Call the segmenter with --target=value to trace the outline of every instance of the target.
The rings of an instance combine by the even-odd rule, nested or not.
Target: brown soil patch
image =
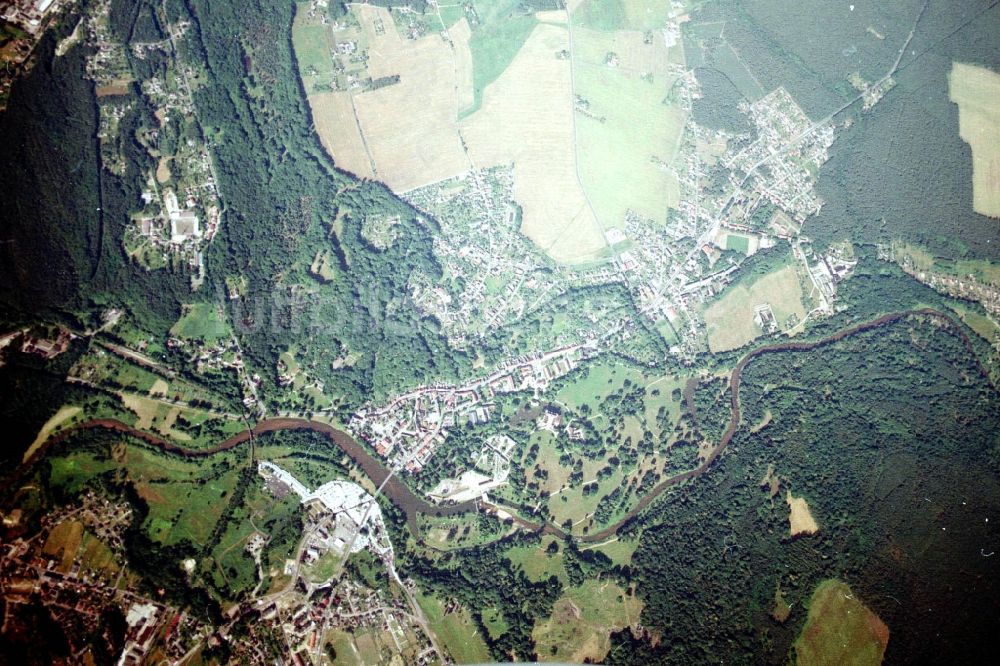
[[[790,512],[789,519],[791,536],[803,535],[810,535],[816,533],[819,527],[811,513],[807,501],[802,497],[794,498],[789,489],[786,493],[786,502],[788,503]]]

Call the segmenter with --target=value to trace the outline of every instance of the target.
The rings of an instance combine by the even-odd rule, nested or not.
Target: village
[[[435,385],[422,387],[399,396],[383,407],[361,409],[350,419],[349,428],[354,435],[371,444],[379,455],[390,460],[393,467],[416,473],[420,471],[447,436],[449,429],[462,425],[484,423],[491,419],[493,406],[490,401],[495,395],[520,391],[533,391],[537,398],[551,381],[568,373],[581,362],[597,354],[596,343],[586,343],[509,360],[490,375],[458,385]]]
[[[266,626],[282,635],[293,663],[300,665],[318,663],[327,656],[323,650],[332,635],[352,634],[354,643],[378,650],[380,662],[391,654],[415,664],[439,662],[442,656],[429,637],[426,621],[412,595],[414,588],[412,581],[401,581],[395,571],[393,550],[379,506],[374,497],[354,483],[337,480],[331,481],[311,491],[289,472],[274,463],[261,460],[257,468],[266,487],[278,499],[293,492],[306,508],[306,519],[296,556],[285,563],[285,574],[291,576],[291,583],[283,589],[258,597],[251,606]],[[348,557],[366,550],[381,562],[397,592],[370,588],[349,576],[341,576]],[[250,539],[248,550],[259,548],[259,540]],[[368,640],[362,641],[358,634],[363,634]]]
[[[170,267],[190,271],[192,288],[197,289],[205,279],[203,252],[218,230],[222,209],[212,158],[197,116],[192,94],[197,72],[182,61],[177,43],[182,42],[190,26],[184,21],[166,25],[168,37],[159,41],[131,44],[131,52],[112,37],[107,16],[108,0],[96,4],[85,20],[87,42],[95,49],[87,64],[88,76],[94,81],[100,115],[99,139],[103,166],[113,173],[123,175],[126,162],[122,144],[131,138],[123,135],[122,121],[127,115],[137,113],[131,91],[135,85],[154,110],[155,126],[140,128],[135,137],[157,164],[146,173],[141,210],[134,212],[122,242],[128,255],[148,270]],[[142,61],[154,57],[168,65],[145,79],[136,80],[130,60]]]
[[[0,0],[0,111],[5,110],[13,82],[29,72],[35,64],[34,52],[36,46],[49,28],[57,22],[63,11],[74,4],[74,0]]]
[[[123,615],[125,623],[124,643],[117,663],[130,666],[145,663],[154,652],[174,660],[180,659],[198,642],[209,634],[208,626],[190,614],[138,591],[129,570],[111,563],[125,561],[124,533],[134,518],[129,506],[88,490],[79,499],[77,503],[46,516],[36,537],[27,540],[17,539],[3,546],[0,555],[0,588],[8,605],[5,623],[18,623],[19,607],[41,605],[61,627],[93,626],[107,616],[109,609],[116,609]],[[70,629],[67,636],[74,654],[86,653],[91,636],[88,631],[77,635]],[[3,518],[6,527],[15,526],[20,519],[20,510],[16,509]]]

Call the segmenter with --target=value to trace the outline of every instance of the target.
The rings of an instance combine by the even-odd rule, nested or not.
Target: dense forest
[[[686,45],[693,45],[706,24],[725,21],[724,37],[766,92],[783,85],[813,120],[822,119],[858,94],[846,78],[855,72],[871,83],[888,73],[908,33],[915,27],[914,35],[894,77],[896,85],[875,108],[863,113],[859,102],[835,119],[841,125],[828,162],[819,170],[818,193],[826,203],[820,213],[809,220],[802,231],[822,244],[843,239],[871,242],[900,238],[920,244],[939,256],[997,260],[996,222],[972,211],[971,150],[959,136],[958,107],[949,100],[947,75],[954,61],[976,63],[1000,71],[1000,6],[987,0],[956,3],[945,0],[924,0],[853,5],[849,13],[844,5],[817,0],[789,4],[780,0],[762,0],[752,3],[724,0],[703,6],[694,22],[684,25]],[[738,100],[739,92],[710,58],[692,50],[699,63],[698,78],[706,88],[704,103],[694,105],[695,119],[712,127],[735,128],[729,113],[717,111],[715,102]]]
[[[980,555],[980,548],[996,543],[997,527],[982,519],[1000,508],[995,452],[1000,446],[996,390],[986,381],[957,331],[935,321],[912,318],[811,351],[768,354],[746,367],[741,390],[744,426],[712,471],[662,497],[644,518],[627,528],[642,532],[631,573],[647,606],[642,620],[662,636],[655,650],[625,632],[617,638],[632,649],[610,652],[633,664],[638,654],[650,661],[718,661],[785,663],[791,643],[803,621],[802,605],[819,579],[836,576],[847,579],[892,630],[887,659],[906,663],[917,657],[975,662],[989,650],[977,636],[999,615],[996,564]],[[790,538],[784,492],[806,497],[821,528],[817,535]],[[778,587],[797,610],[785,625],[769,617]],[[772,497],[762,483],[771,465],[781,481],[780,492]],[[755,434],[748,426],[762,421],[770,414],[770,424]]]

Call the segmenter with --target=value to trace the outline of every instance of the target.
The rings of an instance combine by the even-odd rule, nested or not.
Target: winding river
[[[258,435],[283,430],[310,430],[324,435],[352,459],[378,487],[387,481],[381,492],[405,513],[409,529],[417,537],[417,514],[439,516],[454,515],[476,510],[473,502],[442,506],[432,504],[417,495],[398,477],[392,476],[386,466],[350,435],[325,423],[297,418],[271,418],[260,422],[251,429],[230,437],[217,446],[205,449],[187,449],[150,433],[139,430],[117,420],[105,419],[88,421],[63,432],[48,441],[46,447],[77,430],[103,428],[127,434],[169,453],[190,458],[204,458],[243,445]],[[752,361],[767,354],[794,351],[807,351],[838,342],[847,337],[918,315],[938,318],[952,327],[978,362],[971,340],[950,316],[934,309],[927,308],[887,314],[873,320],[846,328],[820,340],[804,342],[783,342],[757,348],[743,356],[732,371],[730,379],[731,412],[728,426],[719,442],[704,461],[696,468],[676,475],[664,480],[638,501],[634,507],[617,522],[591,534],[573,537],[551,522],[537,523],[515,516],[514,520],[524,528],[557,536],[563,539],[575,538],[578,542],[595,543],[609,539],[668,489],[705,473],[725,450],[740,427],[739,389],[743,371]],[[979,370],[988,380],[988,373],[980,363]],[[500,508],[486,503],[487,507]]]

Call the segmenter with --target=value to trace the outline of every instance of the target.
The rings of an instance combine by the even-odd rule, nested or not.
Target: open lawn
[[[959,125],[961,138],[969,144],[972,150],[973,166],[973,209],[980,214],[1000,218],[1000,106],[997,102],[1000,97],[1000,74],[980,66],[955,62],[949,78],[950,99],[959,106]]]
[[[228,336],[230,331],[224,316],[217,305],[210,303],[197,303],[184,306],[183,315],[171,329],[171,334],[181,338],[196,339],[212,342]]]
[[[789,328],[789,317],[794,316],[798,322],[806,315],[803,303],[803,294],[796,267],[789,265],[783,268],[768,274],[748,284],[741,282],[728,286],[722,297],[711,305],[705,312],[709,346],[713,353],[739,348],[763,334],[754,320],[754,306],[765,304],[770,304],[780,331]]]
[[[881,664],[889,639],[889,629],[881,619],[863,604],[845,582],[831,579],[821,582],[811,597],[807,621],[794,645],[796,659],[795,663],[801,666],[864,666]]]
[[[664,27],[672,11],[670,2],[658,0],[584,0],[573,7],[573,17],[574,23],[598,30],[611,31],[626,29],[641,30],[653,30]]]
[[[605,658],[610,648],[610,634],[638,622],[642,604],[636,597],[630,596],[616,584],[610,581],[588,580],[578,587],[569,588],[556,602],[550,618],[537,620],[532,635],[536,643],[538,654],[545,659],[566,662],[581,662],[588,658],[596,664]]]
[[[609,557],[614,564],[622,565],[631,564],[632,555],[638,547],[639,543],[637,539],[624,539],[616,537],[608,541],[598,544],[581,547],[581,550],[594,550],[600,552]]]
[[[433,597],[418,594],[417,601],[426,614],[432,630],[457,663],[483,663],[490,660],[489,651],[472,618],[467,610],[463,608],[457,611],[445,614],[441,602]]]

